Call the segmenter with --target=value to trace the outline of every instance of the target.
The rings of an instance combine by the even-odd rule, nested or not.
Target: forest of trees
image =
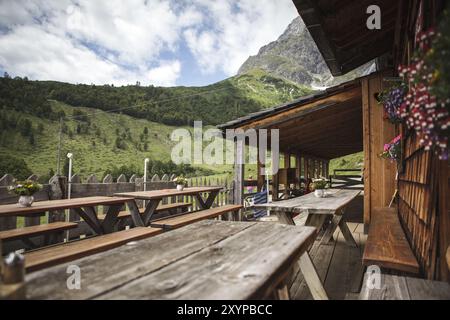
[[[11,109],[35,115],[46,119],[57,120],[65,114],[53,113],[48,100],[56,100],[73,106],[95,108],[106,111],[126,114],[138,118],[143,118],[168,125],[192,125],[193,121],[201,119],[205,124],[214,125],[260,110],[262,106],[254,100],[248,98],[228,81],[201,88],[174,87],[174,88],[130,86],[115,87],[111,85],[98,86],[81,84],[75,85],[65,83],[44,81],[31,81],[26,78],[13,78],[7,77],[0,78],[0,109]]]

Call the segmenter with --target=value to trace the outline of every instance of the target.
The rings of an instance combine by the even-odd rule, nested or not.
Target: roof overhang
[[[363,150],[362,105],[362,92],[360,79],[296,100],[293,102],[246,116],[219,126],[224,132],[228,129],[270,129],[279,129],[279,148],[281,152],[296,153],[301,153],[325,159],[331,159],[358,152]]]
[[[344,74],[384,54],[392,51],[394,42],[396,25],[398,20],[400,0],[292,0],[317,45],[332,74],[336,76]],[[370,30],[367,26],[367,20],[369,16],[366,9],[371,5],[378,5],[381,10],[381,30]]]

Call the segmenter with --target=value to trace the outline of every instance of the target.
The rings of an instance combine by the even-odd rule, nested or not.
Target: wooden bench
[[[25,254],[25,265],[27,273],[39,270],[59,264],[71,261],[90,255],[108,250],[125,244],[132,241],[136,241],[154,236],[163,232],[163,230],[159,228],[153,228],[138,227],[131,229],[117,232],[95,237],[67,243],[29,252]]]
[[[244,207],[241,205],[227,205],[199,211],[195,212],[177,215],[172,217],[154,220],[151,224],[152,227],[161,228],[166,229],[164,230],[170,229],[168,230],[179,228],[189,224],[195,223],[195,222],[207,219],[215,218],[229,212],[236,212]]]
[[[375,275],[366,273],[361,292],[359,296],[359,300],[450,300],[450,285],[446,282],[433,281],[416,278],[397,276],[394,275],[380,274],[380,280],[378,288],[375,285],[376,281],[374,279]]]
[[[155,213],[155,214],[168,212],[172,213],[177,210],[180,209],[186,209],[192,206],[192,204],[190,203],[172,203],[170,204],[166,204],[160,205],[156,208]],[[128,211],[121,211],[118,215],[118,219],[120,220],[124,220],[130,218],[131,220],[131,213]],[[98,219],[102,220],[106,217],[103,215],[99,215]],[[139,210],[141,214],[143,214],[146,208],[142,208]]]
[[[0,239],[4,242],[17,240],[21,240],[28,248],[35,248],[39,246],[32,242],[30,238],[40,236],[44,236],[44,245],[47,244],[55,243],[62,240],[63,232],[72,229],[77,228],[78,224],[71,222],[56,222],[52,223],[8,230],[0,232]],[[52,236],[55,238],[52,240]]]
[[[378,208],[373,210],[371,217],[371,222],[363,256],[363,264],[367,266],[372,265],[376,265],[385,269],[398,271],[413,274],[420,274],[420,268],[416,258],[411,248],[401,225],[395,208]]]

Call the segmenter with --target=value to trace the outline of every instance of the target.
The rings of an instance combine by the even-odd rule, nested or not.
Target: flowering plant
[[[321,190],[326,189],[327,185],[328,185],[328,181],[324,178],[320,178],[318,179],[313,179],[312,185],[311,186],[312,190]]]
[[[420,143],[427,150],[434,149],[442,160],[448,159],[448,140],[450,125],[450,100],[448,97],[448,90],[443,90],[447,93],[442,94],[441,85],[446,82],[440,79],[443,77],[441,71],[446,69],[442,67],[441,60],[449,60],[449,49],[442,50],[442,42],[447,43],[447,49],[449,44],[448,36],[436,32],[433,28],[419,34],[417,40],[419,47],[412,62],[409,66],[400,66],[399,69],[400,76],[405,78],[409,85],[409,91],[404,102],[400,108],[400,116],[406,123],[407,127],[415,131],[420,137]],[[440,55],[446,55],[444,59]]]
[[[188,183],[188,179],[187,179],[182,176],[180,176],[176,177],[173,181],[177,185],[182,185],[186,186]]]
[[[384,109],[385,119],[387,119],[393,123],[397,123],[401,122],[400,111],[399,113],[400,108],[404,101],[407,92],[407,88],[403,83],[393,87],[381,93],[378,97],[379,103],[383,105]]]
[[[30,180],[27,180],[23,181],[16,181],[14,185],[7,187],[10,192],[20,196],[31,196],[35,193],[42,189],[42,185],[34,181]]]
[[[392,161],[396,161],[400,159],[401,149],[401,140],[402,136],[400,135],[396,137],[392,140],[392,141],[384,145],[384,149],[380,156],[381,157],[386,159],[390,159]]]

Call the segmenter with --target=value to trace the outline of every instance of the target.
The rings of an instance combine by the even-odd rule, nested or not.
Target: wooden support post
[[[243,205],[244,177],[244,155],[245,145],[244,141],[240,141],[238,140],[235,144],[235,157],[234,180],[234,204],[238,204]],[[240,211],[234,214],[234,219],[239,221],[243,219],[241,219],[242,212]]]
[[[309,177],[309,161],[308,157],[304,157],[304,178],[307,180]]]
[[[290,169],[291,165],[290,156],[291,158],[290,153],[284,153],[284,167],[286,171],[286,183],[284,186],[284,194],[285,198],[283,199],[287,199],[289,195],[289,189],[290,187],[289,182],[289,178],[288,169]]]
[[[300,180],[301,176],[301,156],[298,154],[296,154],[296,189],[300,189],[301,188],[301,184]]]
[[[259,158],[259,145],[258,147],[258,151],[257,170],[257,188],[258,192],[261,192],[263,187],[265,183],[265,175],[260,172],[265,172],[265,164],[262,164]]]

